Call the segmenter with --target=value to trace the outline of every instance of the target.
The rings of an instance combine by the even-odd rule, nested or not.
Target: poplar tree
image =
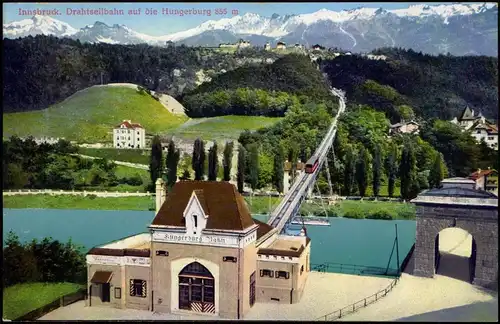
[[[397,164],[398,156],[397,145],[393,144],[392,144],[390,148],[389,154],[388,154],[385,165],[387,177],[388,179],[388,193],[389,197],[393,197],[394,191],[395,183],[398,173],[398,162]]]
[[[166,164],[167,182],[168,187],[170,188],[176,183],[177,179],[177,173],[178,165],[180,158],[180,152],[178,148],[177,150],[174,141],[171,139],[169,142],[167,150]]]
[[[360,196],[364,197],[368,186],[369,154],[367,150],[362,146],[359,153],[358,158],[356,162],[355,172],[355,176]]]
[[[238,152],[238,156],[237,183],[238,192],[243,193],[244,187],[245,174],[246,160],[246,152],[245,148],[241,145],[239,145]]]
[[[345,161],[344,162],[345,166],[344,177],[344,182],[343,186],[344,190],[344,194],[347,196],[351,195],[354,190],[355,180],[354,182],[355,170],[355,161],[356,157],[354,149],[350,144],[346,149]]]
[[[445,170],[445,165],[443,159],[443,157],[441,153],[437,153],[434,159],[433,165],[430,171],[429,178],[429,182],[430,188],[436,188],[440,187],[441,182],[444,178]]]
[[[223,153],[223,180],[226,181],[230,181],[231,179],[231,171],[232,165],[233,149],[234,145],[233,142],[226,142]]]
[[[192,165],[195,175],[195,180],[203,180],[204,175],[205,153],[204,142],[200,139],[199,138],[195,140],[193,148]]]
[[[218,168],[217,145],[216,141],[213,145],[209,150],[208,159],[208,180],[211,181],[215,181],[217,180]]]
[[[162,150],[160,137],[156,135],[153,137],[151,146],[150,165],[149,163],[150,177],[152,182],[153,188],[157,179],[161,176],[162,168]]]
[[[249,145],[249,178],[252,191],[256,189],[257,189],[258,182],[259,178],[259,149],[257,143],[252,143],[254,144]]]
[[[382,159],[380,146],[376,143],[374,150],[374,154],[372,164],[372,173],[373,177],[372,179],[373,195],[376,197],[380,196],[379,195],[381,179],[382,167]]]
[[[419,188],[418,187],[417,173],[416,158],[411,144],[406,144],[403,149],[400,165],[399,172],[400,170],[401,188],[401,197],[406,200],[414,198],[418,193]]]

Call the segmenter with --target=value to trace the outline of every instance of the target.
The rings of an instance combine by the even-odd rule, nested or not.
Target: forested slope
[[[351,102],[366,104],[385,112],[392,122],[399,121],[400,115],[398,107],[404,105],[410,106],[417,115],[426,118],[436,117],[447,120],[459,115],[466,105],[483,113],[487,118],[498,119],[498,58],[482,56],[468,56],[460,57],[440,55],[436,56],[426,55],[409,50],[390,48],[375,51],[374,53],[388,56],[386,61],[371,60],[355,55],[338,57],[332,60],[321,61],[321,67],[327,74],[333,86],[347,90],[347,95]]]

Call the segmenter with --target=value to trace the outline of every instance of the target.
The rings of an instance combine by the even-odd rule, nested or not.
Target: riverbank
[[[68,209],[99,210],[121,210],[142,211],[155,210],[155,205],[154,197],[106,197],[61,195],[57,196],[39,194],[41,195],[31,195],[3,196],[3,208],[11,208]],[[306,215],[311,214],[321,216],[325,215],[325,210],[329,217],[341,217],[359,219],[401,219],[410,220],[415,219],[415,207],[411,204],[406,203],[374,201],[350,201],[344,200],[336,203],[335,205],[329,206],[325,204],[324,207],[317,203],[304,203],[301,207],[301,214]],[[245,197],[245,198],[252,214],[266,214],[275,208],[279,202],[280,197]]]

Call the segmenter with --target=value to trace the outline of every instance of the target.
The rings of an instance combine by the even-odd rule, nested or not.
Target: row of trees
[[[3,189],[61,189],[65,190],[82,189],[99,186],[106,187],[115,186],[121,183],[133,185],[142,185],[142,178],[138,175],[127,178],[117,179],[116,174],[116,165],[105,159],[98,159],[92,160],[82,158],[73,154],[78,152],[78,148],[71,145],[68,141],[62,140],[53,145],[45,143],[37,144],[32,138],[22,139],[15,136],[3,142],[4,147],[3,158]]]
[[[180,151],[176,147],[174,141],[170,140],[168,144],[166,157],[163,160],[161,142],[160,137],[156,136],[152,140],[152,147],[150,163],[150,172],[152,184],[154,184],[159,177],[162,177],[166,182],[169,188],[173,186],[177,180],[178,169],[180,164]],[[183,165],[181,180],[186,180],[192,178],[188,168],[191,167],[194,172],[194,180],[205,180],[205,173],[209,181],[216,181],[219,174],[220,168],[218,154],[218,145],[215,141],[208,151],[208,160],[206,153],[205,145],[204,141],[200,139],[196,139],[194,143],[191,161],[191,166]],[[224,147],[222,165],[223,169],[222,178],[223,181],[230,181],[230,174],[232,166],[233,146],[233,142],[227,142]]]
[[[35,282],[64,282],[85,283],[87,279],[85,254],[82,247],[77,246],[70,241],[64,244],[51,238],[45,238],[41,241],[34,240],[28,243],[22,244],[17,236],[11,230],[7,235],[3,249],[3,288],[20,283]]]

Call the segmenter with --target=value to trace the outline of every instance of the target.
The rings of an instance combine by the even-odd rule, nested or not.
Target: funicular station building
[[[167,195],[163,181],[159,179],[156,184],[156,213],[148,232],[136,235],[91,249],[87,255],[88,281],[88,306],[93,306],[140,309],[163,313],[190,314],[203,314],[233,319],[243,318],[255,302],[270,303],[297,303],[301,297],[309,274],[310,240],[307,236],[284,236],[268,225],[252,218],[244,200],[233,185],[227,182],[178,181]]]

